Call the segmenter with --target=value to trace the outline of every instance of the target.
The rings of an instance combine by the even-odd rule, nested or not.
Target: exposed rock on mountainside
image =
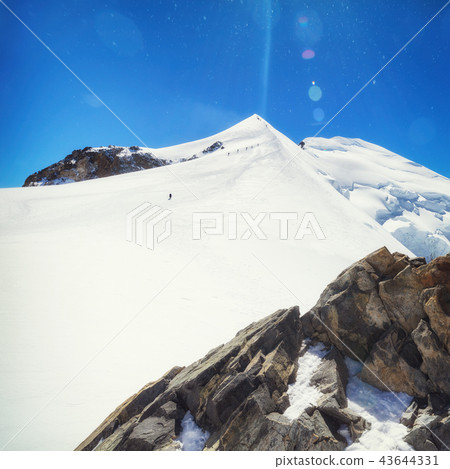
[[[415,397],[400,421],[410,429],[405,441],[418,450],[445,450],[450,444],[450,357],[448,351],[448,323],[450,315],[450,255],[436,259],[428,264],[422,259],[411,259],[383,248],[351,266],[326,288],[315,307],[300,319],[298,307],[279,311],[239,332],[230,342],[211,351],[202,359],[185,368],[174,368],[158,381],[149,384],[114,411],[76,450],[175,450],[180,448],[179,438],[182,418],[190,411],[198,425],[210,433],[204,449],[211,450],[342,450],[350,443],[341,435],[344,426],[353,442],[370,428],[370,423],[349,409],[346,394],[348,372],[344,356],[363,361],[365,365],[360,374],[361,379],[383,390],[401,391]],[[302,368],[297,360],[308,350],[310,340],[327,343],[329,350],[311,377],[310,385],[316,387],[322,396],[292,420],[283,414],[289,406],[288,385],[302,378]]]
[[[158,158],[148,149],[135,146],[129,147],[113,146],[107,147],[87,147],[81,150],[75,150],[62,160],[39,171],[30,176],[25,180],[24,187],[29,186],[54,185],[70,183],[116,175],[149,169],[172,164],[176,162],[183,162],[197,159],[198,155],[180,158],[175,161]],[[208,154],[224,148],[222,142],[217,141],[202,151],[203,154]]]
[[[405,439],[405,441],[419,451],[436,450],[448,450],[450,439],[450,427],[449,400],[442,395],[436,394],[430,394],[427,399],[415,398],[404,414],[401,422],[411,429]]]
[[[180,423],[186,412],[190,411],[199,425],[209,431],[211,435],[206,444],[207,449],[220,450],[262,450],[266,449],[305,450],[336,450],[345,448],[345,439],[337,433],[341,420],[358,422],[358,416],[341,414],[338,403],[328,413],[313,408],[303,414],[301,419],[291,420],[282,415],[290,403],[287,394],[288,384],[295,380],[298,358],[303,338],[298,307],[281,310],[239,332],[232,341],[213,350],[204,358],[183,369],[175,369],[160,380],[149,385],[121,406],[90,436],[77,449],[82,450],[103,449],[126,450],[159,450],[176,449],[178,444],[173,442],[180,431]],[[320,373],[315,378],[329,395],[331,401],[336,395],[345,400],[345,393],[342,387],[338,388],[345,379],[338,376],[342,369],[342,356],[336,351],[327,358],[327,363],[335,372],[334,376],[339,377],[339,383],[333,383],[333,379]]]
[[[204,154],[211,153],[219,149],[223,149],[223,143],[220,141],[218,141],[216,142],[205,149],[203,151]]]
[[[61,184],[81,181],[148,169],[165,165],[171,163],[157,157],[149,151],[136,146],[130,147],[111,146],[97,148],[87,147],[81,150],[75,150],[69,155],[62,160],[37,172],[30,176],[25,180],[24,186],[33,186]]]

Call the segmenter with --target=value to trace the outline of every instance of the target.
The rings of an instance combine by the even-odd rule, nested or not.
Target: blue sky
[[[446,0],[313,1],[281,0],[123,0],[107,1],[85,0],[3,0],[149,147],[160,147],[201,138],[222,130],[256,112],[295,141],[311,136],[333,115],[445,4]],[[0,187],[20,186],[28,175],[63,158],[77,148],[101,145],[143,145],[139,140],[84,88],[81,83],[0,3],[1,70],[0,81]],[[449,145],[450,5],[319,135],[326,137],[336,136],[357,137],[376,143],[450,177]]]

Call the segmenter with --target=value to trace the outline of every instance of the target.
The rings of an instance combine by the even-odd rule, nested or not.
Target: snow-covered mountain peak
[[[308,160],[311,165],[315,167],[318,173],[353,204],[369,215],[414,253],[429,259],[450,252],[450,180],[423,166],[379,146],[360,139],[351,139],[340,137],[328,138],[309,138],[305,140],[306,144],[305,149],[306,153],[314,157]]]
[[[0,432],[1,440],[6,441],[46,402],[49,391],[65,389],[7,448],[12,449],[71,449],[118,403],[150,379],[157,379],[167,368],[195,361],[210,349],[229,340],[241,328],[279,308],[299,304],[302,314],[314,305],[326,285],[352,263],[383,246],[408,255],[433,255],[447,249],[450,234],[448,200],[450,189],[448,180],[389,151],[357,139],[307,139],[304,150],[256,114],[227,130],[200,140],[160,149],[113,147],[79,150],[78,159],[91,176],[90,166],[101,153],[102,169],[112,163],[122,169],[129,157],[149,152],[149,163],[161,162],[150,169],[69,184],[0,190],[0,254],[4,267],[0,272],[1,313],[7,330],[21,332],[3,336],[5,353],[0,356],[0,371],[8,378],[0,390],[0,399],[11,404]],[[150,251],[137,238],[146,236],[144,221],[132,217],[147,204],[169,212],[170,236]],[[211,234],[210,225],[195,238],[194,220],[199,214],[218,224]],[[67,389],[63,385],[79,369],[84,370]],[[133,220],[134,242],[127,237],[130,215]],[[116,341],[109,341],[126,324],[125,330]],[[282,220],[288,220],[288,230],[282,231]],[[85,364],[92,356],[98,357],[87,368]],[[97,352],[106,342],[107,354]],[[62,162],[70,168],[74,157]],[[311,229],[311,213],[317,224]],[[36,399],[28,398],[31,388]]]

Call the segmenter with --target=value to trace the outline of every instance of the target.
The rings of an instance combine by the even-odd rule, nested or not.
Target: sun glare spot
[[[316,85],[312,84],[314,85],[310,87],[308,91],[309,98],[313,101],[315,101],[315,102],[320,100],[322,96],[322,91],[320,87]]]
[[[314,51],[310,49],[307,49],[302,52],[302,58],[305,59],[311,59],[315,57],[315,53]]]
[[[321,122],[324,120],[325,114],[323,110],[324,109],[317,107],[319,108],[315,108],[313,112],[313,116],[316,122]]]

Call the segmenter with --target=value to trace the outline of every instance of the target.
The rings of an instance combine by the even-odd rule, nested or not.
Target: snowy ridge
[[[337,154],[341,150],[302,150],[299,158],[291,158],[300,148],[256,114],[229,129],[205,139],[154,151],[159,159],[170,161],[196,154],[203,156],[183,163],[72,184],[0,190],[0,252],[3,268],[0,272],[0,324],[2,347],[0,370],[4,385],[0,389],[2,427],[0,441],[10,449],[72,449],[118,404],[151,379],[156,379],[173,366],[191,363],[221,343],[228,341],[238,330],[280,308],[299,303],[302,314],[314,305],[325,286],[350,264],[382,246],[411,256],[418,255],[399,241],[398,230],[388,231],[388,221],[381,226],[368,208],[366,212],[351,198],[342,197],[318,169],[337,180],[338,175],[323,154]],[[126,240],[126,215],[146,201],[171,211],[171,236],[152,251]],[[192,217],[196,212],[224,214],[224,235],[202,235],[201,240],[193,240]],[[418,207],[420,215],[405,210],[405,216],[426,233],[441,229],[445,238],[448,211],[439,220],[429,208]],[[320,240],[311,233],[298,240],[293,235],[305,213],[313,213],[327,238]],[[248,226],[241,214],[265,215],[259,226],[267,238],[247,237]],[[427,172],[411,165],[410,180],[399,184],[403,189],[419,192],[413,181],[426,187]],[[437,176],[420,195],[432,202],[431,194],[447,193],[448,180]],[[288,239],[280,239],[280,223],[269,214],[289,212],[299,216],[290,222]],[[60,389],[64,390],[15,439],[9,440]],[[237,239],[228,239],[229,213],[237,213]],[[353,155],[358,149],[378,155],[377,151],[357,142],[344,154]],[[224,148],[204,155],[202,151],[220,140]],[[341,188],[352,187],[341,180]],[[70,386],[63,386],[76,375]]]
[[[353,204],[369,215],[403,244],[418,256],[424,256],[428,260],[450,252],[450,180],[420,165],[376,145],[357,139],[335,137],[330,139],[318,138],[306,138],[305,154],[311,157],[310,162],[321,176],[333,187]]]

